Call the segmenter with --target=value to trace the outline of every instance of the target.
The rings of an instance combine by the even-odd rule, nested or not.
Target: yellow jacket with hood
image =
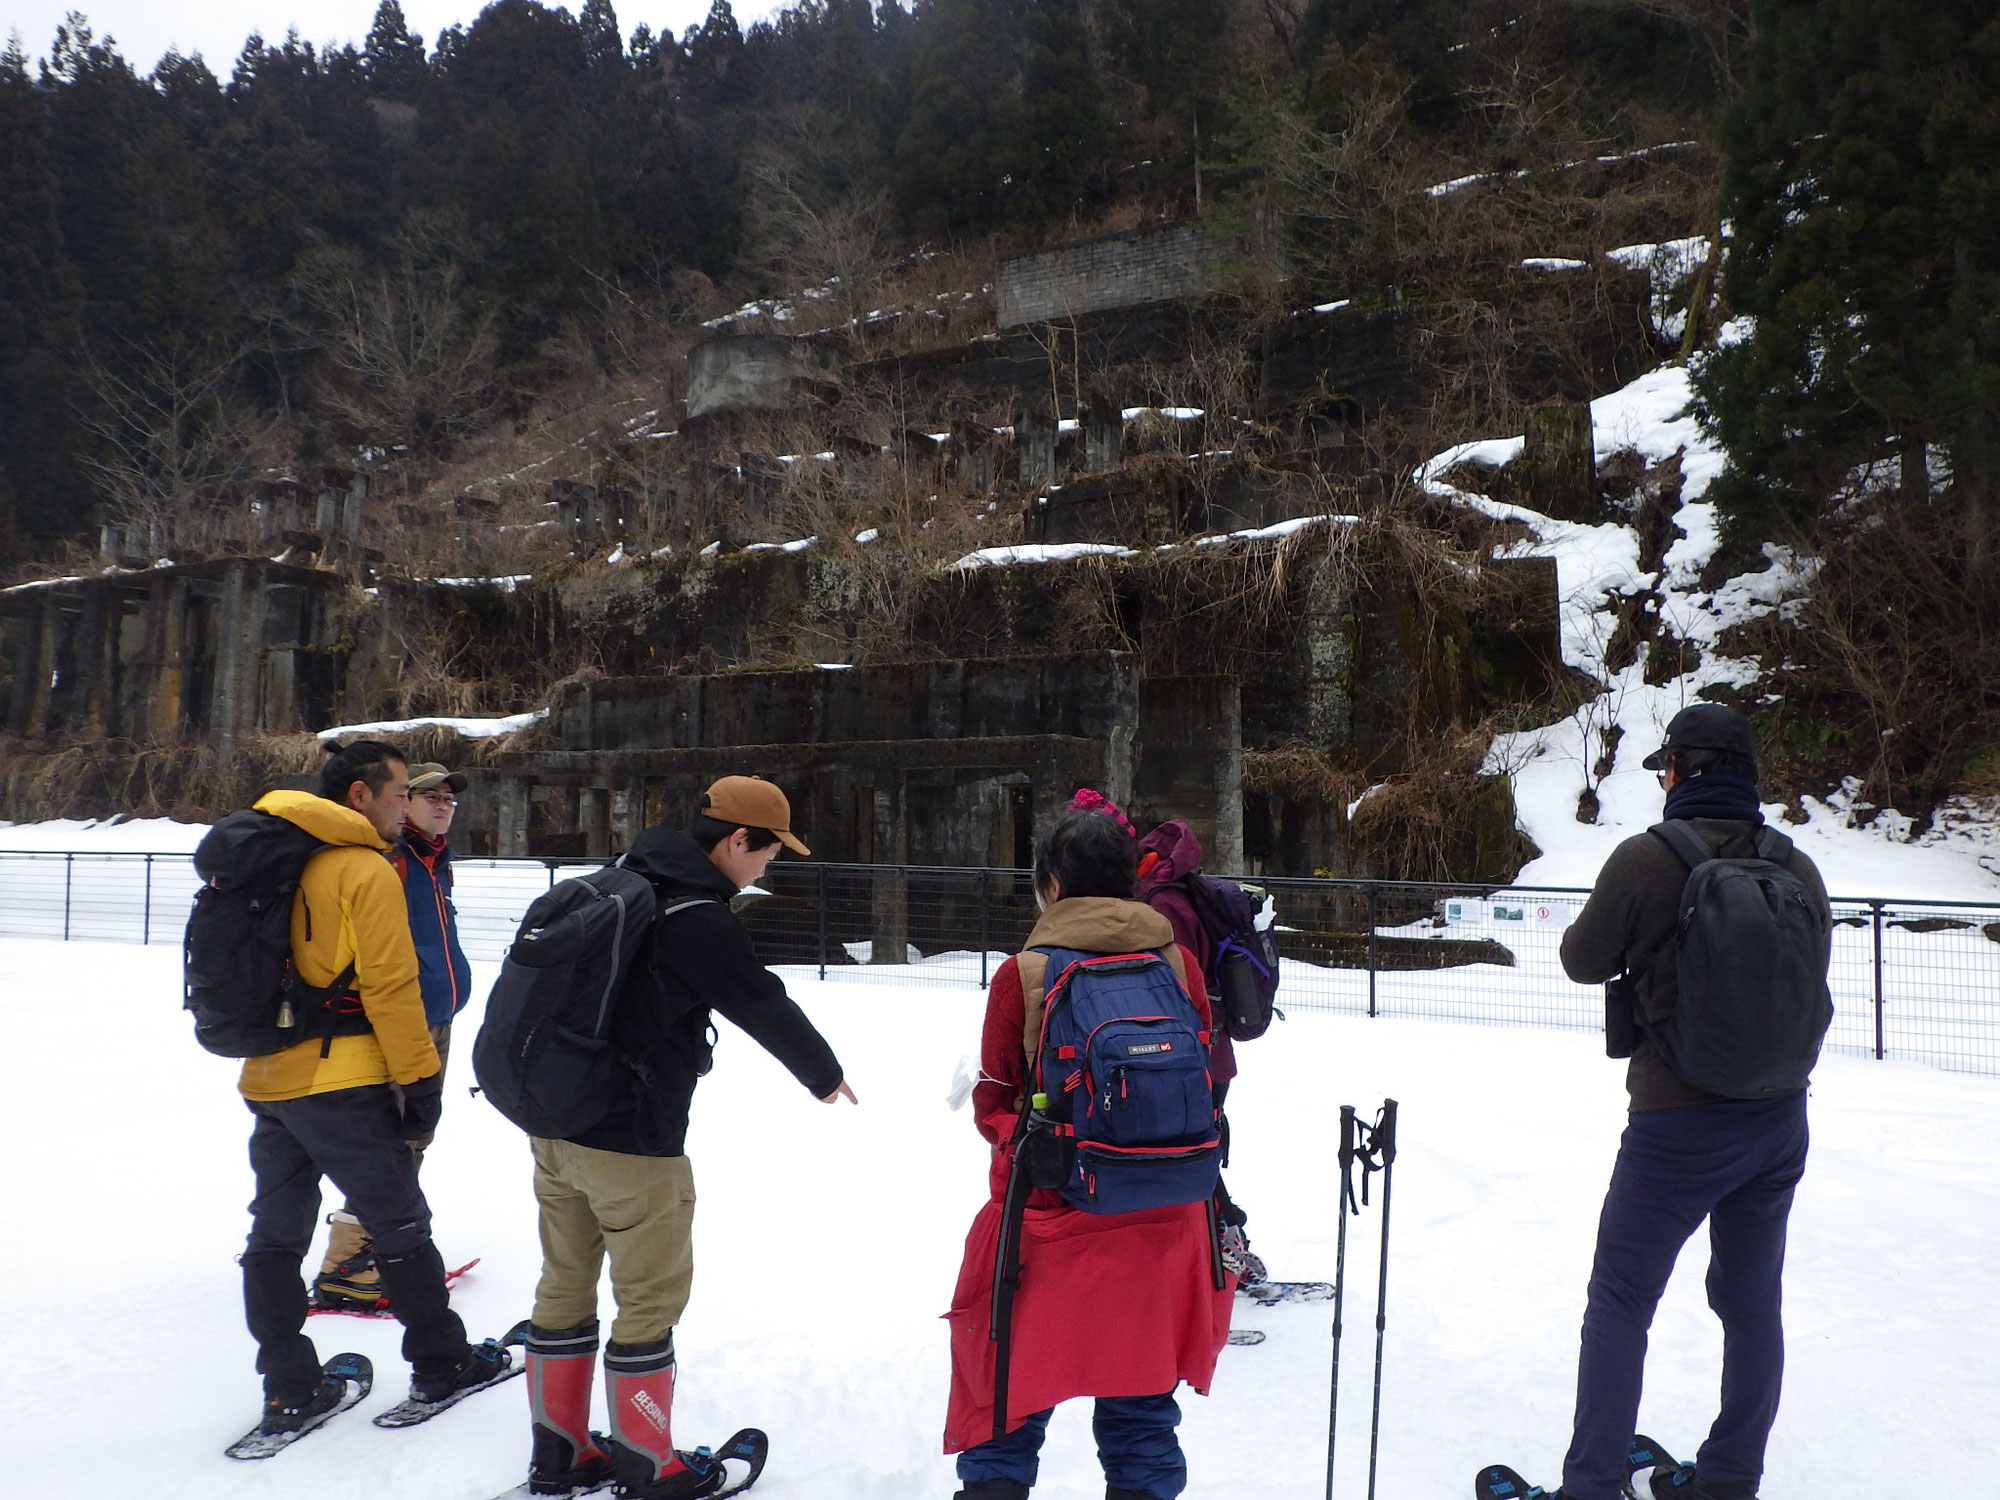
[[[291,947],[296,970],[304,983],[330,985],[351,963],[357,973],[353,988],[373,1029],[369,1033],[303,1041],[281,1052],[246,1060],[239,1081],[240,1092],[250,1100],[275,1101],[389,1082],[409,1084],[437,1072],[440,1064],[426,1022],[402,884],[385,856],[389,845],[358,811],[309,793],[277,790],[256,802],[256,810],[282,817],[331,846],[312,857],[302,875],[291,918]]]

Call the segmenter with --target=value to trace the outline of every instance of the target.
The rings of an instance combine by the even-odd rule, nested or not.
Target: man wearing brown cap
[[[742,1432],[716,1453],[678,1451],[670,1431],[676,1369],[672,1334],[689,1298],[694,1190],[684,1144],[694,1083],[709,1069],[715,1038],[709,1019],[716,1010],[767,1048],[816,1099],[855,1101],[831,1048],[756,955],[747,930],[730,909],[731,898],[759,879],[782,845],[803,856],[810,851],[792,831],[789,801],[776,786],[755,777],[730,776],[713,783],[686,834],[659,825],[642,832],[622,864],[652,882],[661,902],[648,961],[621,992],[611,1037],[636,1064],[642,1082],[633,1099],[572,1140],[532,1140],[544,1260],[526,1349],[534,1436],[529,1481],[536,1494],[563,1494],[600,1485],[615,1474],[620,1494],[646,1500],[694,1500],[746,1482],[741,1465],[762,1465],[762,1434]],[[599,1335],[597,1291],[600,1267],[608,1255],[617,1316],[604,1349],[611,1431],[604,1449],[587,1427]]]
[[[1630,1112],[1601,1214],[1582,1334],[1575,1425],[1557,1500],[1616,1500],[1625,1495],[1650,1322],[1682,1246],[1706,1218],[1711,1248],[1706,1293],[1724,1329],[1720,1411],[1693,1463],[1654,1469],[1648,1487],[1655,1500],[1755,1500],[1779,1399],[1784,1357],[1780,1290],[1789,1212],[1807,1155],[1806,1077],[1825,1029],[1830,917],[1824,884],[1812,861],[1765,824],[1758,797],[1754,734],[1745,716],[1723,704],[1697,703],[1674,715],[1662,746],[1643,762],[1666,790],[1664,821],[1613,849],[1560,950],[1565,973],[1575,983],[1607,982],[1607,1051],[1626,1058]],[[1708,963],[1712,933],[1733,940]],[[1713,925],[1711,915],[1733,901],[1730,925]],[[1777,1015],[1775,1028],[1743,1018]],[[1739,897],[1711,894],[1732,881]]]
[[[388,857],[402,881],[418,966],[425,1018],[440,1060],[439,1079],[448,1060],[452,1020],[470,998],[470,968],[458,935],[452,892],[451,851],[446,843],[460,797],[470,783],[466,773],[433,762],[409,766],[410,795],[404,810],[402,830]],[[311,1292],[314,1305],[331,1310],[369,1310],[385,1303],[370,1238],[349,1205],[327,1216],[330,1229],[325,1257]],[[419,1163],[435,1132],[409,1142]]]

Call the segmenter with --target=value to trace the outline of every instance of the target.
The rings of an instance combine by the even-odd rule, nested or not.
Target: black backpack
[[[643,1078],[636,1061],[612,1038],[620,1000],[645,954],[656,921],[707,900],[682,901],[662,911],[652,882],[618,864],[561,882],[529,905],[490,994],[473,1052],[473,1065],[482,1093],[508,1119],[533,1137],[564,1140],[591,1129],[609,1114],[631,1103]]]
[[[1755,858],[1720,858],[1688,822],[1669,820],[1650,829],[1690,867],[1680,900],[1677,942],[1678,997],[1674,1016],[1647,1031],[1668,1067],[1687,1084],[1725,1098],[1751,1100],[1795,1092],[1806,1087],[1833,1014],[1827,975],[1831,918],[1787,867],[1793,843],[1774,828],[1758,830]]]
[[[291,951],[290,918],[298,885],[309,859],[330,845],[280,816],[245,809],[224,816],[200,841],[192,859],[202,885],[196,894],[184,937],[184,1008],[194,1013],[197,1040],[210,1052],[235,1059],[270,1055],[312,1038],[365,1033],[372,1029],[351,989],[356,975],[352,964],[328,986],[312,987],[298,978]]]
[[[1278,952],[1271,930],[1257,926],[1259,892],[1230,879],[1195,873],[1161,888],[1182,890],[1211,941],[1211,957],[1204,975],[1216,1016],[1233,1041],[1251,1041],[1264,1035],[1278,1011],[1274,1002],[1279,980]]]

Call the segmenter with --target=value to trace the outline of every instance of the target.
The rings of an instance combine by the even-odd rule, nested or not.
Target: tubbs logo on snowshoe
[[[668,1428],[668,1415],[647,1391],[640,1390],[633,1395],[629,1404],[658,1432],[665,1433]]]

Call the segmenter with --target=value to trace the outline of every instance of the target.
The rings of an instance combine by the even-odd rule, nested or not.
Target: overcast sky
[[[166,51],[199,52],[217,75],[225,79],[246,38],[254,31],[277,43],[294,25],[306,41],[363,43],[379,0],[93,0],[0,0],[0,35],[18,32],[30,58],[46,58],[56,29],[68,11],[81,10],[97,37],[115,37],[120,52],[141,74],[148,73]],[[658,31],[670,27],[677,38],[707,15],[710,0],[613,0],[622,33],[628,37],[642,21]],[[408,23],[430,45],[440,30],[454,22],[469,23],[482,7],[481,0],[400,0]],[[777,0],[732,0],[732,8],[744,28],[782,8]],[[572,0],[564,8],[580,12],[582,0]]]

